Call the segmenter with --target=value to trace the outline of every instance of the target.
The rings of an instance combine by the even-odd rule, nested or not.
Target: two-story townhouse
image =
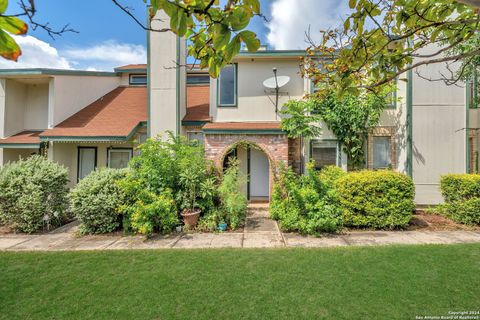
[[[172,33],[149,33],[150,96],[150,114],[168,114],[165,120],[153,115],[149,123],[151,135],[162,134],[167,130],[191,135],[203,141],[207,155],[219,168],[225,165],[228,157],[233,154],[240,160],[241,168],[250,177],[245,191],[250,199],[268,199],[272,186],[272,174],[280,162],[291,165],[297,172],[302,172],[307,161],[313,158],[319,168],[326,165],[337,165],[347,169],[347,159],[335,136],[324,126],[322,135],[301,144],[299,139],[289,139],[281,129],[279,115],[276,111],[273,93],[263,86],[263,81],[273,76],[272,69],[276,68],[278,75],[291,77],[289,83],[280,89],[279,108],[290,99],[299,99],[312,90],[312,82],[300,76],[300,66],[304,51],[277,51],[261,50],[255,53],[241,52],[232,63],[223,69],[218,79],[211,79],[208,107],[204,106],[201,119],[196,119],[185,106],[184,75],[185,43]],[[374,169],[389,168],[408,174],[413,178],[416,189],[416,202],[424,206],[442,202],[439,186],[441,174],[478,172],[478,128],[480,117],[476,108],[475,88],[469,84],[463,86],[447,86],[444,82],[425,80],[438,78],[445,66],[439,65],[429,65],[407,73],[398,78],[398,89],[392,104],[382,114],[378,127],[372,129],[366,145],[366,168]],[[155,22],[159,28],[168,23],[168,17],[162,16]],[[166,74],[161,71],[167,66],[172,66],[172,60],[178,68],[169,68]]]
[[[124,167],[135,152],[135,145],[144,141],[148,137],[164,137],[167,131],[187,136],[204,144],[206,156],[220,168],[226,165],[230,156],[235,156],[240,162],[241,170],[250,177],[244,191],[251,200],[268,200],[271,192],[273,175],[279,163],[291,165],[297,172],[303,172],[307,161],[314,159],[318,167],[336,165],[347,169],[347,160],[337,139],[325,126],[321,135],[308,141],[288,138],[281,128],[279,110],[287,100],[301,98],[312,90],[311,81],[300,76],[300,64],[305,51],[273,51],[264,49],[254,53],[242,52],[222,70],[219,79],[211,79],[206,72],[186,65],[185,42],[171,33],[150,32],[148,36],[148,64],[119,67],[110,73],[63,70],[32,69],[28,70],[0,70],[0,164],[43,151],[51,159],[68,167],[72,185],[97,167]],[[408,73],[398,79],[397,100],[383,112],[378,127],[372,129],[366,145],[367,160],[365,166],[371,169],[390,168],[409,175],[413,178],[416,189],[416,203],[424,205],[435,204],[443,201],[438,187],[441,174],[478,172],[478,132],[480,117],[477,107],[477,85],[448,86],[441,82],[424,80],[436,77],[443,66],[432,65]],[[263,86],[264,80],[272,77],[274,67],[279,76],[288,76],[291,80],[280,89],[278,107],[275,102],[275,93]],[[152,28],[161,28],[169,23],[165,15],[153,21]]]

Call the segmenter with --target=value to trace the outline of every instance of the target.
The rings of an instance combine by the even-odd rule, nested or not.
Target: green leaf
[[[21,50],[17,43],[16,43],[14,39],[5,32],[1,30],[0,31],[0,56],[1,56],[6,59],[9,60],[17,61],[19,56],[22,54]]]
[[[4,14],[8,6],[8,0],[0,0],[0,14]]]
[[[25,23],[20,19],[16,17],[0,17],[0,29],[5,31],[11,34],[20,35],[26,34],[28,30],[28,27],[26,23]]]
[[[356,5],[356,0],[349,0],[349,5],[350,9],[354,9]]]
[[[236,54],[238,54],[241,48],[241,40],[239,35],[236,35],[232,40],[227,46],[225,50],[225,54],[226,60],[230,61]]]
[[[260,47],[261,43],[259,39],[258,40],[255,33],[247,30],[244,31],[240,32],[239,35],[242,41],[246,44],[248,51],[253,52],[257,51]]]

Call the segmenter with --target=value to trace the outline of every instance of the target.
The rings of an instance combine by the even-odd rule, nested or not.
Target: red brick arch
[[[280,163],[288,164],[289,156],[288,139],[286,135],[280,134],[273,135],[265,134],[246,135],[234,134],[205,134],[205,150],[207,159],[212,160],[217,167],[217,168],[222,169],[225,156],[236,146],[244,144],[251,145],[263,151],[269,160],[270,166],[270,197],[272,191],[273,183],[273,179],[277,172],[277,165]]]

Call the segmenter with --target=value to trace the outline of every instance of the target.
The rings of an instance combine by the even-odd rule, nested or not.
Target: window
[[[147,133],[140,133],[138,137],[138,144],[142,144],[145,143],[148,138],[148,137]]]
[[[79,181],[84,178],[93,171],[95,170],[97,162],[97,148],[93,147],[78,147],[78,165],[77,176]]]
[[[120,169],[128,167],[128,164],[132,157],[133,151],[132,149],[109,149],[108,152],[108,166],[109,168]]]
[[[338,141],[329,140],[331,141],[326,140],[322,141],[323,140],[315,140],[311,142],[311,160],[315,160],[315,169],[319,170],[326,166],[334,165],[338,165]]]
[[[147,75],[130,75],[129,82],[130,85],[146,85],[147,83]]]
[[[187,132],[187,137],[189,141],[196,141],[201,145],[205,144],[204,143],[204,137],[203,132]]]
[[[210,83],[210,77],[207,73],[207,75],[199,74],[196,74],[192,75],[188,75],[187,78],[187,85],[209,85]]]
[[[475,109],[479,107],[479,92],[478,79],[478,75],[476,72],[472,79],[467,85],[467,90],[470,102],[469,108]]]
[[[385,136],[373,136],[373,169],[385,169],[391,167],[391,137]]]
[[[232,64],[226,66],[221,70],[220,75],[218,82],[218,106],[236,106],[237,102],[237,64]]]

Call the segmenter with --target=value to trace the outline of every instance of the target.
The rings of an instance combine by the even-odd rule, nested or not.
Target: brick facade
[[[281,162],[288,164],[289,158],[289,145],[287,136],[283,134],[277,134],[273,135],[269,134],[210,134],[206,133],[204,138],[206,157],[214,162],[217,167],[222,167],[225,155],[235,146],[242,143],[249,143],[260,148],[267,156],[270,162],[271,170],[275,168],[278,163]]]
[[[300,137],[295,139],[288,139],[289,141],[289,158],[288,162],[289,164],[296,173],[301,173],[302,159],[302,155],[301,141]]]

